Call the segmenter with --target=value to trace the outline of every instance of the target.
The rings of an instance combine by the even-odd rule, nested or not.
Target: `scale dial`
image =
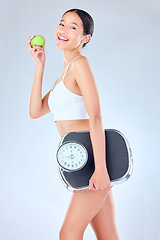
[[[58,148],[56,158],[57,156],[57,160],[60,166],[67,171],[76,171],[81,169],[86,164],[88,157],[88,153],[86,149],[82,144],[75,142],[67,142],[63,144]]]

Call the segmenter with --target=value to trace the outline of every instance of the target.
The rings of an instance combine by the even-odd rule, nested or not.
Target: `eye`
[[[63,26],[65,25],[61,23],[59,25]]]
[[[75,30],[76,30],[76,28],[72,26],[70,27]]]

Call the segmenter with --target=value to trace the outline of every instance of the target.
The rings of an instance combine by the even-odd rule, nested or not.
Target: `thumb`
[[[92,181],[91,181],[89,183],[89,189],[93,190],[97,190],[95,188],[94,182]]]
[[[93,183],[90,179],[89,184],[89,189],[93,189]]]

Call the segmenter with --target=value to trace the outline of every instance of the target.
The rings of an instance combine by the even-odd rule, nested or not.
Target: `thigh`
[[[112,187],[109,187],[108,189],[97,191],[99,190],[88,190],[90,189],[81,190],[75,193],[73,193],[64,221],[63,226],[62,224],[62,229],[67,232],[75,230],[78,233],[82,233],[90,222],[100,209],[102,206],[109,192]]]
[[[94,231],[96,235],[97,239],[106,240],[117,240],[119,239],[115,221],[115,211],[113,198],[112,191],[110,191],[104,202],[104,203],[101,208],[95,216],[91,221],[91,226]]]

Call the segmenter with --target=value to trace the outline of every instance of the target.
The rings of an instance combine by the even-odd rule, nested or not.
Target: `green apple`
[[[39,35],[35,35],[31,40],[31,41],[30,43],[32,48],[34,45],[39,45],[37,46],[43,47],[45,43],[45,40],[43,36]]]

